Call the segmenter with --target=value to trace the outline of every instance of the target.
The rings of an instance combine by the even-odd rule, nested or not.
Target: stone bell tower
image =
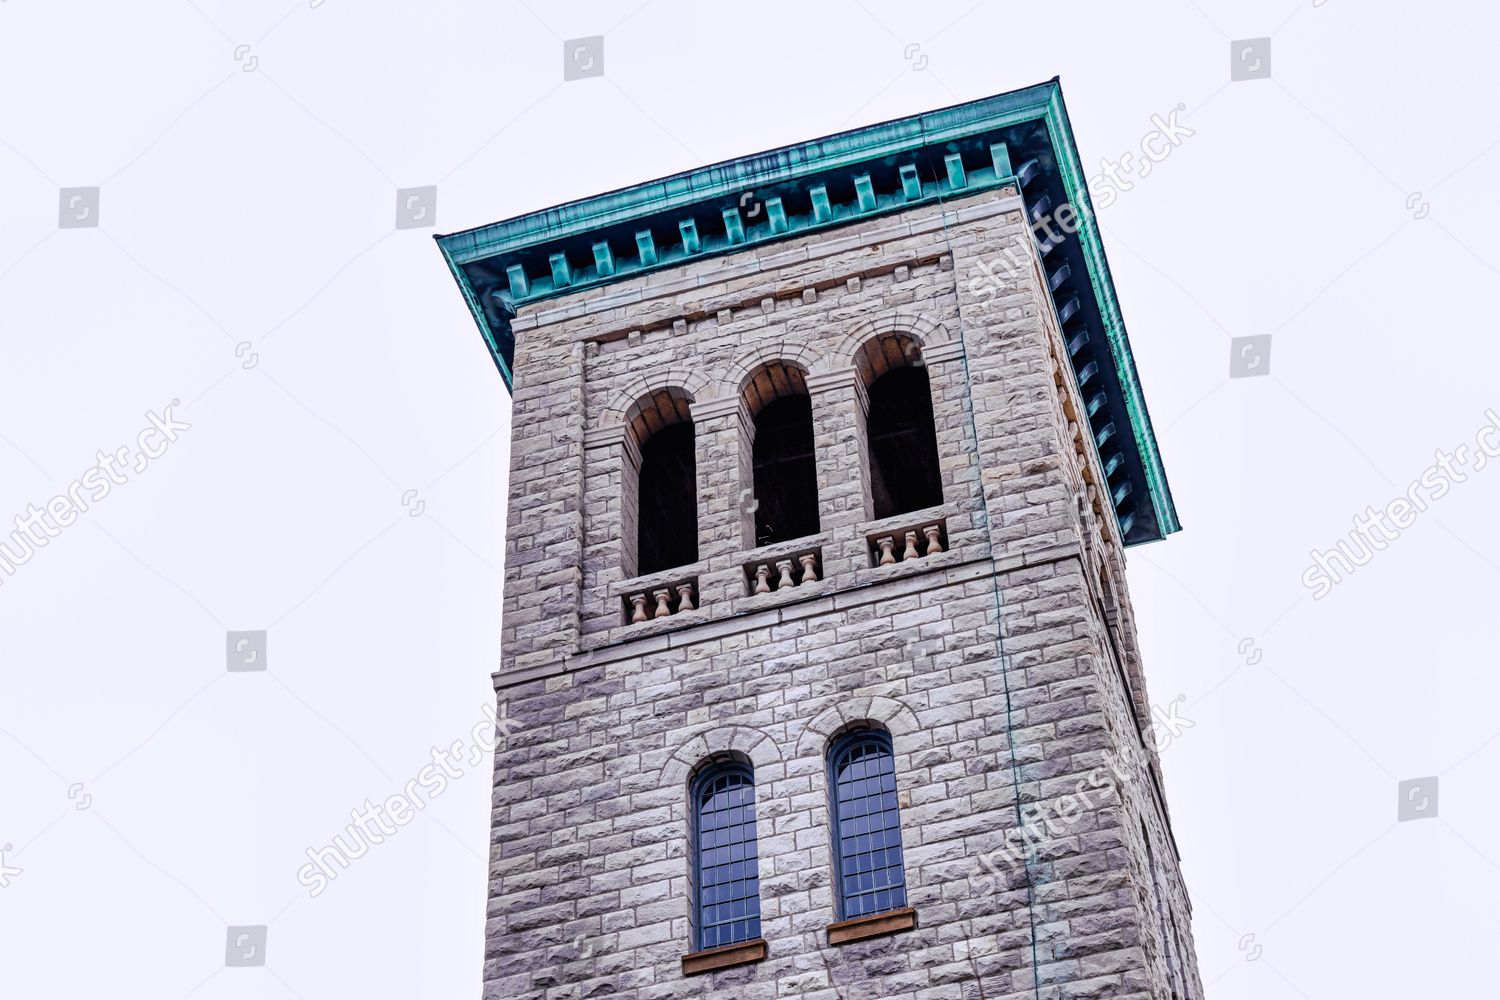
[[[1184,888],[1161,782],[1125,573],[1126,549],[1179,528],[1057,82],[734,160],[437,239],[514,401],[501,662],[494,676],[503,735],[496,752],[483,997],[765,998],[1202,997]]]

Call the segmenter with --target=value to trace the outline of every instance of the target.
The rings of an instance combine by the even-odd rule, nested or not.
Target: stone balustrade
[[[749,594],[753,596],[770,593],[817,582],[821,576],[821,548],[792,551],[783,556],[757,560],[743,565]]]
[[[624,604],[625,625],[637,624],[697,609],[697,580],[694,578],[673,583],[663,584],[625,593],[622,597]]]
[[[664,573],[618,583],[612,588],[621,605],[621,625],[628,627],[696,611],[702,608],[698,574],[711,570],[708,580],[715,601],[722,599],[723,571],[706,564],[682,568],[696,575],[676,578]],[[753,598],[825,582],[823,551],[829,536],[811,536],[790,542],[786,548],[774,544],[740,554],[739,564],[744,596]],[[870,566],[877,568],[929,558],[948,550],[947,518],[929,511],[924,519],[908,522],[892,519],[866,525],[863,530]],[[719,608],[720,613],[734,613],[734,600]],[[696,615],[690,620],[706,620]]]
[[[895,530],[883,530],[867,536],[872,563],[876,567],[911,561],[945,552],[946,518],[934,520]]]

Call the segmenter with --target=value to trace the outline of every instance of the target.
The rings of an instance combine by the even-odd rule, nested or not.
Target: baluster
[[[944,551],[939,539],[940,529],[940,525],[930,525],[922,529],[927,539],[927,546],[926,555],[930,556]]]
[[[895,545],[893,536],[884,536],[876,540],[879,551],[878,565],[884,566],[894,564],[896,561],[893,550]]]
[[[816,564],[817,556],[814,554],[804,554],[799,557],[803,569],[801,581],[799,585],[803,585],[817,581]]]
[[[769,583],[770,568],[765,564],[761,564],[756,567],[755,573],[756,581],[753,592],[756,595],[769,593],[771,589]]]
[[[777,590],[794,586],[792,575],[792,568],[793,564],[790,559],[785,559],[776,561],[775,566],[779,573],[779,577],[776,586]]]
[[[630,599],[633,609],[630,621],[632,624],[648,621],[648,616],[645,608],[646,598],[646,594],[643,593],[630,595]]]
[[[694,610],[695,606],[693,602],[693,587],[692,583],[688,582],[677,585],[680,601],[678,611],[681,612]]]
[[[904,533],[905,543],[905,548],[901,557],[904,562],[918,558],[919,554],[916,545],[917,533],[913,530],[909,530]]]
[[[659,618],[669,616],[671,613],[669,606],[669,599],[672,592],[668,589],[664,588],[655,591],[654,596],[657,602],[654,617]]]

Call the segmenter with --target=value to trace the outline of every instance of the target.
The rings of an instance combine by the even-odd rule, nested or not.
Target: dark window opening
[[[640,449],[641,459],[638,495],[638,526],[637,576],[696,563],[698,545],[694,429],[690,422],[672,424],[654,433]]]
[[[765,404],[756,417],[753,450],[754,493],[757,504],[754,514],[757,546],[813,535],[819,530],[818,499],[811,404],[810,397],[790,394]]]
[[[893,752],[889,737],[880,731],[859,730],[842,737],[830,749],[830,781],[832,791],[835,876],[842,921],[907,906]]]
[[[760,915],[754,784],[751,769],[741,764],[725,764],[705,772],[693,785],[693,811],[696,839],[693,871],[696,891],[697,949],[702,950],[760,938]]]
[[[870,385],[867,424],[874,516],[878,519],[938,505],[943,501],[934,420],[927,369],[923,367],[901,367],[885,372]]]

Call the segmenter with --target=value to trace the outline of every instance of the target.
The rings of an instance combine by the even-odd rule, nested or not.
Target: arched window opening
[[[801,369],[778,362],[762,367],[746,387],[745,398],[754,421],[752,453],[754,501],[755,546],[765,545],[815,534],[819,529],[818,496],[811,402]]]
[[[847,734],[832,745],[829,753],[835,874],[841,921],[907,906],[892,745],[888,735],[878,730],[862,729]]]
[[[701,950],[760,938],[760,908],[753,772],[748,765],[734,762],[714,765],[697,777],[692,786],[694,829],[693,878],[696,895],[695,906],[696,948]]]
[[[636,495],[636,576],[696,563],[698,556],[696,459],[693,425],[686,396],[674,390],[660,390],[636,405],[631,423],[639,449],[640,459]]]
[[[869,405],[866,419],[873,513],[877,519],[940,505],[943,499],[928,369],[922,363],[917,343],[905,336],[886,336],[871,342],[861,350],[857,365],[865,379]]]

